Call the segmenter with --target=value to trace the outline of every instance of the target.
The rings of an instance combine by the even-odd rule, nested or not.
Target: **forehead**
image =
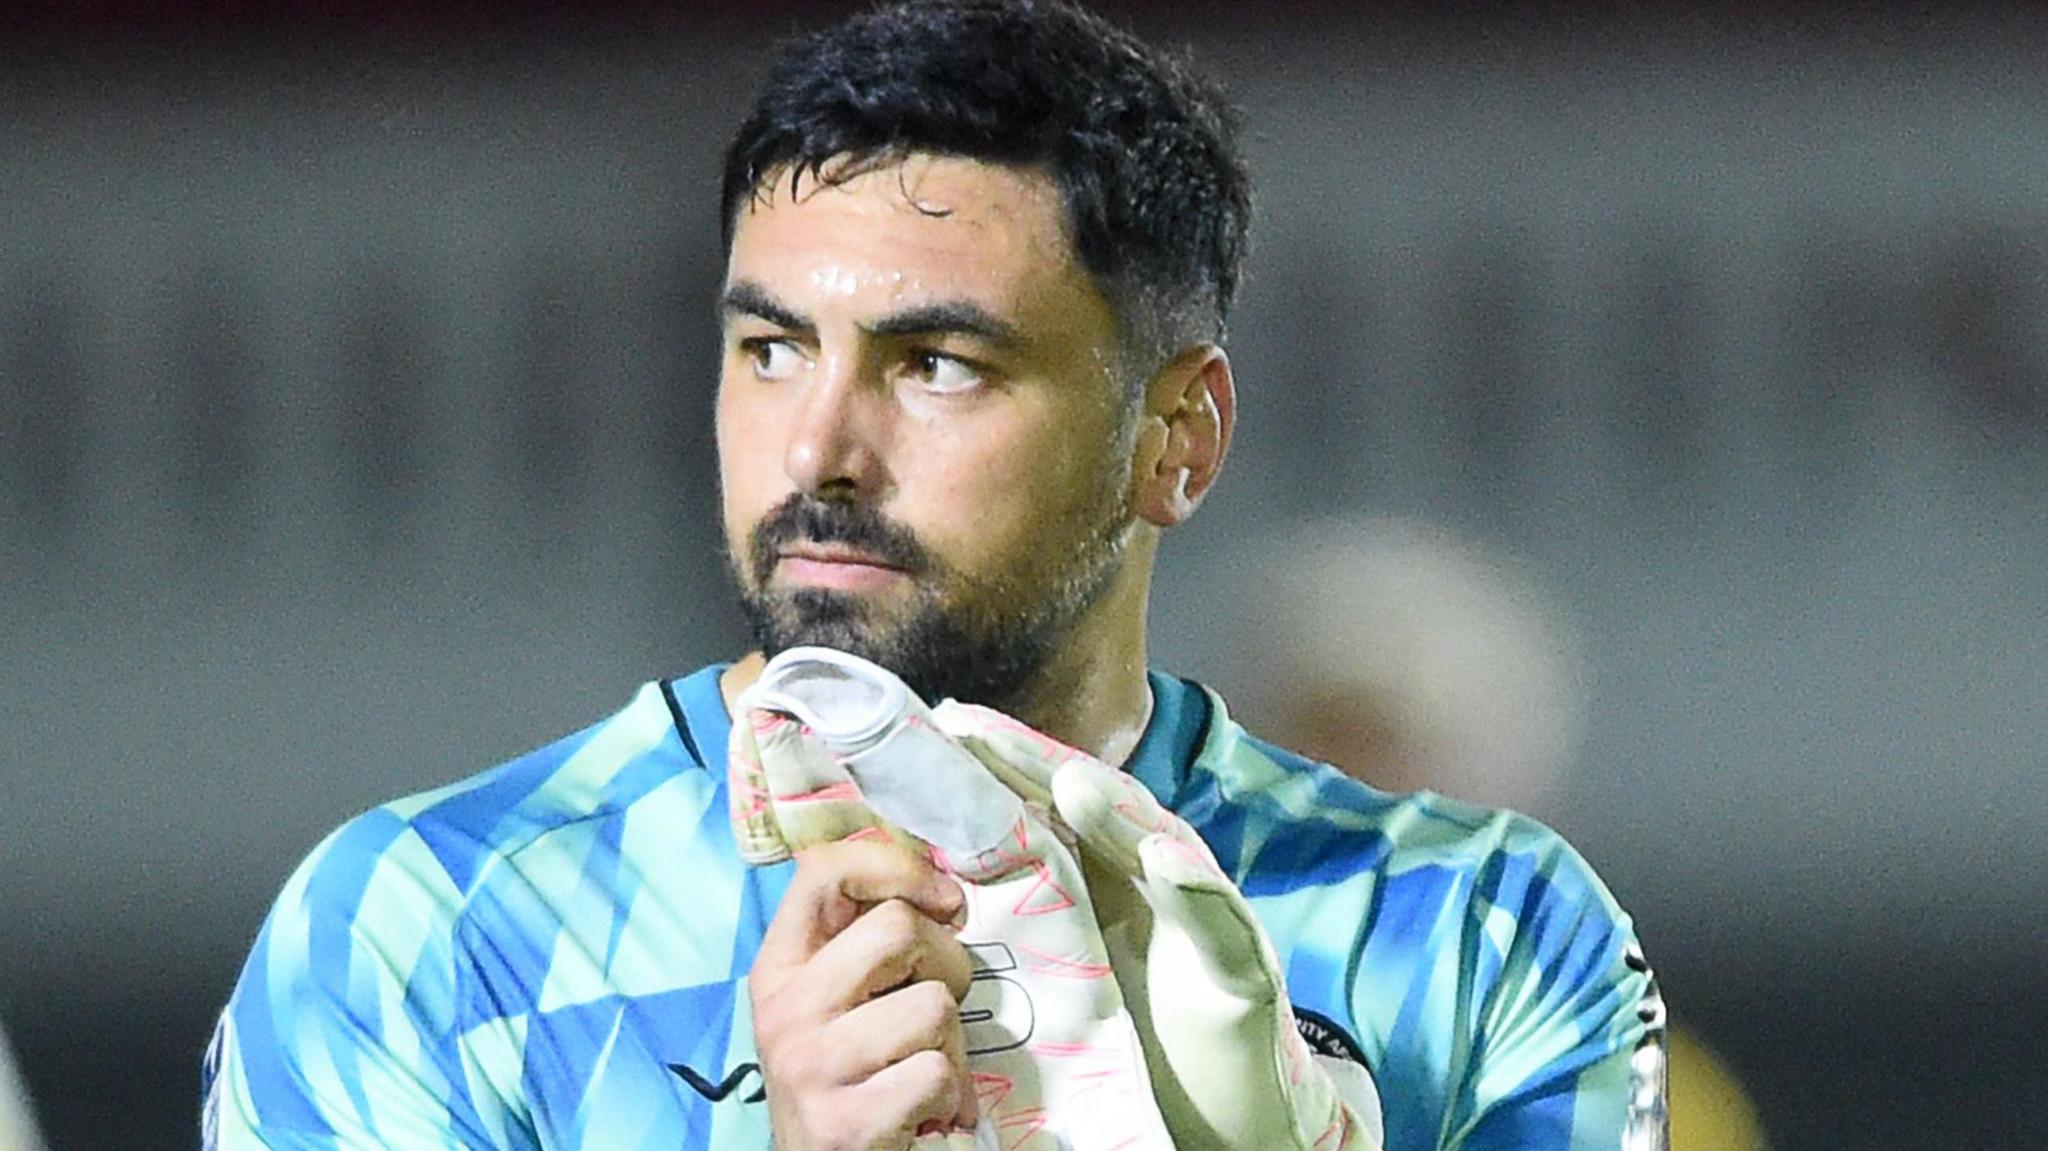
[[[787,171],[770,175],[758,193],[742,203],[734,228],[727,279],[752,281],[793,296],[956,296],[1015,311],[1077,289],[1093,296],[1093,284],[1074,261],[1062,200],[1051,178],[1040,170],[916,152],[908,157],[848,169],[827,164],[822,178],[805,171],[793,181]]]

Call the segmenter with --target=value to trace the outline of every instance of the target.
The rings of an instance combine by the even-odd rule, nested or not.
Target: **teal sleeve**
[[[436,858],[403,818],[388,809],[372,812],[337,831],[313,853],[288,883],[265,923],[231,1000],[220,1018],[208,1060],[203,1123],[208,1151],[315,1151],[513,1147],[511,1115],[495,1099],[490,1068],[463,1031],[454,929],[460,898]]]
[[[1634,1054],[1662,1023],[1662,1010],[1629,920],[1577,852],[1545,829],[1540,839],[1518,836],[1478,872],[1466,947],[1460,948],[1473,1018],[1442,1144],[1446,1151],[1500,1151],[1555,1148],[1559,1151],[1612,1151],[1624,1147],[1632,1096],[1638,1086]]]
[[[1634,1055],[1662,1026],[1661,1011],[1629,919],[1583,858],[1558,833],[1523,815],[1465,804],[1431,793],[1386,794],[1242,732],[1212,696],[1205,745],[1185,777],[1133,769],[1195,826],[1252,903],[1284,964],[1292,1002],[1350,1030],[1380,1092],[1388,1151],[1582,1151],[1628,1148],[1631,1101],[1643,1077]]]

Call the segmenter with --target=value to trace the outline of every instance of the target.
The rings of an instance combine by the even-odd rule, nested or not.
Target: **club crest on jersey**
[[[1312,1053],[1369,1067],[1357,1042],[1330,1018],[1322,1014],[1296,1005],[1293,1010],[1297,1030]]]

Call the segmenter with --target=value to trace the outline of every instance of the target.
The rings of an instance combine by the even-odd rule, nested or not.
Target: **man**
[[[1221,105],[1183,66],[1066,4],[973,2],[881,8],[809,39],[780,60],[728,153],[722,203],[728,248],[717,427],[731,563],[761,650],[645,689],[613,718],[483,776],[372,811],[331,835],[285,886],[215,1035],[205,1118],[212,1146],[256,1147],[897,1148],[975,1126],[985,1103],[963,1055],[957,1008],[975,973],[952,927],[967,894],[934,863],[875,840],[828,843],[779,866],[741,867],[727,817],[726,765],[736,703],[772,653],[823,644],[885,665],[928,701],[954,698],[998,710],[1131,776],[1195,829],[1259,916],[1305,1032],[1368,1066],[1383,1099],[1387,1148],[1620,1147],[1633,1094],[1655,1087],[1630,1061],[1656,1023],[1627,919],[1569,847],[1517,817],[1381,795],[1248,736],[1203,688],[1146,670],[1145,607],[1160,533],[1191,516],[1220,471],[1237,406],[1222,330],[1237,280],[1250,196]],[[1006,1128],[1006,1148],[1051,1146],[1034,1126]]]

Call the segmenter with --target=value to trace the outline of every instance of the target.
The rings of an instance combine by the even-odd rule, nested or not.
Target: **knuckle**
[[[765,1052],[782,1049],[797,1026],[791,1013],[784,1009],[782,1002],[776,996],[756,997],[753,1004],[753,1025],[757,1047]]]
[[[808,890],[824,892],[843,889],[849,878],[863,872],[862,857],[858,852],[850,852],[846,849],[857,845],[834,842],[805,848],[794,855],[797,869],[792,885],[803,884]]]
[[[902,1064],[905,1081],[921,1096],[936,1094],[952,1087],[955,1073],[951,1060],[941,1051],[926,1048],[907,1057]]]
[[[942,984],[956,1001],[965,998],[971,988],[975,973],[974,963],[964,949],[956,947],[935,951],[935,962],[931,971],[932,978]]]
[[[791,885],[803,884],[820,885],[832,882],[839,867],[838,843],[822,843],[806,846],[794,852],[795,874]]]
[[[759,1053],[762,1077],[773,1088],[800,1088],[810,1081],[813,1059],[806,1044],[791,1043],[779,1046],[771,1052],[765,1044],[758,1044],[762,1049]]]
[[[905,1007],[906,1017],[926,1030],[937,1031],[957,1019],[958,1004],[950,989],[942,982],[935,980],[923,980],[904,989],[907,1001]]]
[[[931,949],[934,955],[957,968],[963,976],[971,975],[974,968],[974,960],[967,947],[961,940],[949,932],[935,930],[926,937],[931,940]]]
[[[901,899],[890,899],[879,904],[869,913],[877,918],[877,927],[889,940],[900,943],[911,941],[917,937],[917,921],[920,915],[913,906]]]
[[[793,972],[790,968],[770,958],[765,957],[756,963],[748,975],[747,994],[757,1016],[763,1011],[772,1008],[780,993],[788,984]]]
[[[757,1009],[754,1019],[754,1031],[757,1046],[764,1055],[780,1049],[786,1029],[784,1022],[778,1014],[771,1012],[764,1012]]]

